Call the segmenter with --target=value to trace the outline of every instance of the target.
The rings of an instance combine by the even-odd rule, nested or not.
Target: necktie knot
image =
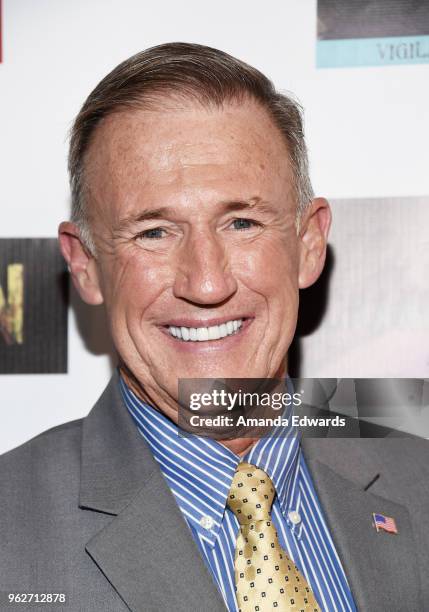
[[[251,464],[243,462],[238,465],[233,478],[227,501],[227,505],[234,513],[241,524],[249,524],[257,521],[270,520],[270,512],[275,493],[274,487],[272,482],[268,475],[262,470]]]

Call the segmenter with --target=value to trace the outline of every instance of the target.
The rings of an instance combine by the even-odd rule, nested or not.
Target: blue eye
[[[153,228],[140,233],[135,238],[159,239],[163,237],[162,233],[165,231],[163,228],[157,227],[159,228]]]
[[[257,224],[253,221],[248,219],[242,218],[238,218],[240,219],[236,219],[233,221],[234,229],[241,230],[245,230]]]

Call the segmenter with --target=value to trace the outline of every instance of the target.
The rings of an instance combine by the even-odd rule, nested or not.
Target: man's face
[[[301,240],[295,227],[296,205],[292,183],[292,172],[283,137],[262,108],[250,101],[239,105],[228,104],[222,109],[206,109],[194,104],[157,112],[134,110],[111,115],[98,127],[87,158],[87,174],[94,240],[97,248],[97,269],[101,293],[106,305],[114,343],[123,361],[149,395],[157,399],[159,405],[172,405],[177,397],[178,378],[242,377],[252,378],[273,377],[284,373],[286,353],[293,337],[297,319]]]

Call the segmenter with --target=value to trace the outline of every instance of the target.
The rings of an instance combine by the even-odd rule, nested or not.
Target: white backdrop
[[[336,199],[424,196],[429,194],[428,153],[429,116],[428,97],[429,65],[316,70],[315,63],[316,33],[316,0],[267,0],[263,3],[252,0],[218,0],[214,2],[162,0],[153,3],[132,0],[3,0],[3,62],[0,66],[0,158],[1,237],[55,237],[58,223],[67,217],[69,197],[66,170],[67,132],[82,102],[98,81],[120,61],[147,47],[164,42],[180,40],[216,46],[258,67],[275,81],[279,88],[294,92],[304,106],[313,182],[317,194]],[[51,426],[86,415],[110,375],[110,362],[103,345],[88,338],[86,344],[78,330],[74,313],[69,314],[69,371],[67,375],[0,375],[1,428],[0,452],[7,450]],[[402,347],[402,361],[383,359],[368,346],[342,362],[337,374],[331,354],[351,344],[337,334],[330,343],[329,316],[318,331],[304,338],[302,376],[400,376],[423,377],[429,375],[428,338],[418,334],[422,349],[409,367],[405,367]],[[101,312],[82,309],[79,325],[95,337]],[[427,205],[422,219],[429,225]],[[384,347],[390,356],[395,346]],[[420,312],[422,325],[426,315]],[[330,359],[327,367],[323,355]]]

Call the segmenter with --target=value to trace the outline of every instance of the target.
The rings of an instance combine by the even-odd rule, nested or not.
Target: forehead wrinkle
[[[218,168],[232,162],[235,168],[241,165],[246,171],[251,163],[262,170],[265,163],[273,164],[278,157],[275,147],[266,146],[266,142],[260,140],[262,135],[246,134],[243,138],[243,134],[238,135],[231,133],[228,138],[223,135],[211,134],[208,128],[206,137],[191,142],[187,142],[179,139],[170,143],[151,157],[151,162],[155,162],[159,168],[166,167],[170,169],[175,167],[184,172],[206,168]]]

